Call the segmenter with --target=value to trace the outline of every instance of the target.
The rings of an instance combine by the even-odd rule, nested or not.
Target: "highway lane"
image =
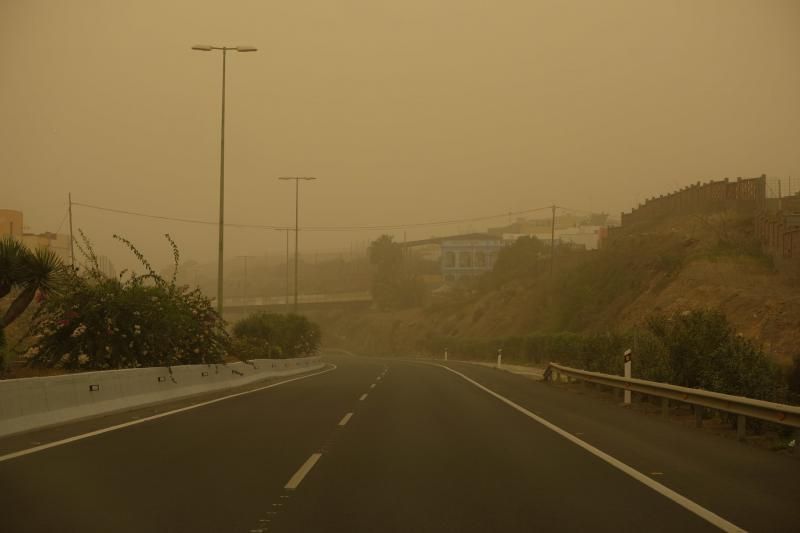
[[[652,415],[629,411],[608,397],[584,388],[570,390],[493,369],[467,364],[450,363],[446,366],[461,372],[604,451],[738,525],[752,531],[797,531],[800,527],[800,457],[764,450]]]
[[[333,531],[364,532],[370,531],[393,532],[588,531],[715,531],[714,527],[660,495],[532,421],[459,378],[439,368],[397,363],[369,394],[347,427],[298,488],[290,493],[285,506],[268,532]]]
[[[0,513],[0,531],[250,531],[268,533],[284,531],[714,531],[711,524],[449,371],[427,364],[341,356],[327,358],[339,367],[330,372],[0,463],[0,486],[8,512]],[[458,370],[740,526],[757,531],[797,530],[797,461],[626,411],[612,404],[488,368],[450,364]],[[84,423],[63,427],[56,433],[63,436]],[[47,439],[48,432],[24,438]]]
[[[383,368],[382,363],[369,361],[345,362],[334,371],[106,433],[0,463],[0,491],[5,509],[0,515],[0,532],[78,531],[83,532],[206,532],[247,531],[272,511],[272,502],[278,500],[283,486],[302,461],[334,432],[343,412],[353,409],[360,394]],[[69,426],[58,433],[69,434]]]

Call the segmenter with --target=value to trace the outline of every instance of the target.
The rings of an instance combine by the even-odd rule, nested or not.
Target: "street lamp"
[[[315,177],[279,177],[278,180],[294,180],[296,185],[296,204],[295,237],[295,263],[294,268],[295,268],[294,291],[294,312],[297,313],[298,309],[298,249],[299,227],[299,182],[302,180],[308,181],[315,180]]]
[[[290,287],[289,279],[290,275],[289,258],[289,228],[275,228],[275,231],[282,231],[286,233],[286,271],[285,294],[285,304],[288,308],[289,302],[289,285]]]
[[[217,307],[218,313],[221,318],[223,311],[223,251],[224,229],[224,168],[225,126],[225,107],[226,85],[226,55],[229,50],[240,52],[254,52],[258,50],[254,47],[248,46],[227,47],[223,46],[200,45],[196,45],[191,48],[198,51],[210,52],[208,51],[218,50],[222,51],[222,94],[221,117],[220,158],[220,192],[218,254],[218,276],[217,299]]]

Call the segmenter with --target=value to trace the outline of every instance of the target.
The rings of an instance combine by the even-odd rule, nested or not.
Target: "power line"
[[[595,213],[595,212],[584,210],[571,208],[563,206],[555,206],[563,210],[581,214],[588,214],[590,215]]]
[[[546,210],[552,207],[546,206],[537,208],[478,217],[403,224],[387,225],[334,226],[311,226],[298,228],[302,231],[353,231],[376,230],[390,230],[440,226],[497,219],[509,216],[517,216]],[[139,217],[193,224],[211,225],[215,226],[219,223],[214,221],[157,215],[75,202],[71,205],[102,211]],[[266,229],[273,230],[277,229],[286,230],[287,226],[252,224],[225,223],[225,227],[249,229]]]
[[[61,229],[69,214],[68,210],[66,210],[64,216],[59,224],[57,230],[54,232],[57,234],[59,233]]]

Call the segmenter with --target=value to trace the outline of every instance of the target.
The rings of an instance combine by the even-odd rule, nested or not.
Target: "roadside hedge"
[[[655,314],[649,317],[642,326],[628,331],[586,334],[570,333],[535,333],[525,336],[486,339],[428,336],[417,347],[429,355],[441,357],[446,348],[451,359],[495,361],[499,347],[503,350],[503,361],[512,364],[545,365],[551,361],[580,369],[622,375],[624,350],[634,349],[632,372],[638,378],[773,401],[787,401],[786,379],[780,368],[768,358],[756,344],[736,333],[724,314],[714,310],[695,310],[670,315]]]
[[[319,325],[310,321],[304,316],[293,314],[280,314],[260,312],[251,315],[235,323],[233,327],[233,350],[240,359],[268,358],[284,358],[305,357],[317,353],[321,340],[321,331]]]

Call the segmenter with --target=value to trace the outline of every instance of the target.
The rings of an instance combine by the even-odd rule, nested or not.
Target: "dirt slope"
[[[654,312],[672,312],[705,307],[720,308],[743,335],[758,340],[776,361],[786,365],[800,348],[800,285],[795,272],[787,271],[761,252],[753,237],[752,218],[730,213],[701,217],[674,217],[623,232],[614,238],[605,249],[557,258],[557,273],[552,280],[541,269],[491,289],[457,294],[419,309],[385,312],[375,310],[349,314],[332,311],[313,314],[322,323],[327,343],[378,353],[409,353],[416,349],[418,341],[428,335],[488,338],[527,334],[539,331],[569,331],[584,332],[622,329],[635,325]]]

